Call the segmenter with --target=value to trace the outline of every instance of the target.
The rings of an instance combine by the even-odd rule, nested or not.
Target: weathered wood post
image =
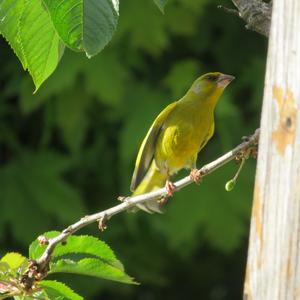
[[[251,223],[248,257],[244,290],[245,299],[266,300],[300,299],[300,0],[274,0],[268,53],[262,114],[261,119],[261,130]]]

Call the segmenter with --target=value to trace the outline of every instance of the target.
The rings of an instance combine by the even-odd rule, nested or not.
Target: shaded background
[[[23,71],[21,65],[5,41],[0,39],[0,222],[0,254],[10,251],[18,251],[26,255],[29,243],[45,231],[61,229],[86,214],[102,210],[116,204],[118,195],[128,195],[131,176],[138,147],[153,119],[168,103],[181,97],[196,77],[208,71],[219,71],[233,75],[237,78],[227,89],[216,109],[216,133],[199,157],[198,166],[216,158],[239,143],[242,136],[252,133],[259,123],[267,40],[255,33],[245,30],[243,22],[236,17],[216,8],[218,4],[230,5],[230,1],[212,0],[169,0],[164,16],[151,1],[129,0],[120,2],[120,19],[117,31],[111,43],[98,55],[89,61],[84,55],[66,50],[59,67],[34,96],[30,76]],[[255,166],[255,161],[247,161],[233,192],[227,193],[224,188],[225,183],[234,176],[238,166],[232,162],[205,178],[200,186],[189,186],[172,198],[167,205],[165,215],[150,215],[140,212],[136,214],[124,213],[113,218],[104,234],[99,232],[95,224],[79,232],[98,236],[110,245],[124,264],[128,274],[143,284],[139,286],[129,286],[97,279],[72,276],[57,278],[66,281],[74,290],[90,299],[213,299],[241,299],[247,250],[248,231]],[[186,175],[186,170],[178,176]]]

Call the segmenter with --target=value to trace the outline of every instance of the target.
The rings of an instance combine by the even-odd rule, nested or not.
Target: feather
[[[130,188],[133,192],[141,182],[146,174],[149,168],[153,158],[155,152],[157,139],[162,128],[167,118],[171,111],[173,111],[176,106],[177,102],[173,102],[164,109],[158,116],[153,123],[148,132],[144,140],[143,141],[138,153]]]

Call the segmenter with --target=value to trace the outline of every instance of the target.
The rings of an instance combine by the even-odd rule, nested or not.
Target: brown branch
[[[98,222],[101,230],[105,229],[106,223],[111,217],[119,213],[127,210],[133,207],[137,204],[146,202],[151,200],[158,199],[158,200],[167,195],[167,192],[165,188],[161,188],[152,192],[140,195],[128,197],[124,197],[121,204],[112,207],[101,212],[86,216],[68,227],[57,236],[47,241],[48,245],[41,257],[36,261],[32,262],[32,267],[35,273],[39,274],[35,280],[39,280],[43,278],[47,275],[48,267],[48,263],[50,262],[52,253],[58,244],[63,242],[71,235],[80,229],[94,222]],[[206,176],[230,161],[236,158],[240,158],[251,148],[255,149],[258,143],[259,133],[259,129],[257,129],[254,134],[247,139],[232,150],[210,163],[205,165],[200,169],[198,171],[201,177]],[[194,181],[188,176],[174,183],[175,187],[175,192],[179,190],[193,182]],[[25,272],[22,278],[23,282],[27,282],[27,274],[33,272]],[[44,239],[40,237],[40,241]]]
[[[233,13],[237,15],[241,18],[247,23],[246,28],[257,32],[267,37],[269,36],[270,27],[272,11],[272,0],[268,3],[261,0],[231,0],[237,9],[228,9],[221,6],[218,7],[224,8],[227,12]]]

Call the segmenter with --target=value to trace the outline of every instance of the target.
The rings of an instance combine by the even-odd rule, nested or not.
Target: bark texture
[[[269,36],[270,27],[272,10],[272,1],[268,3],[261,0],[232,0],[233,4],[236,6],[239,16],[247,23],[246,28],[257,32],[267,37]]]
[[[267,61],[267,66],[261,123],[261,129],[255,185],[246,276],[244,290],[244,299],[271,300],[300,299],[300,111],[300,36],[299,32],[300,24],[300,0],[274,0],[273,5],[272,20]]]

